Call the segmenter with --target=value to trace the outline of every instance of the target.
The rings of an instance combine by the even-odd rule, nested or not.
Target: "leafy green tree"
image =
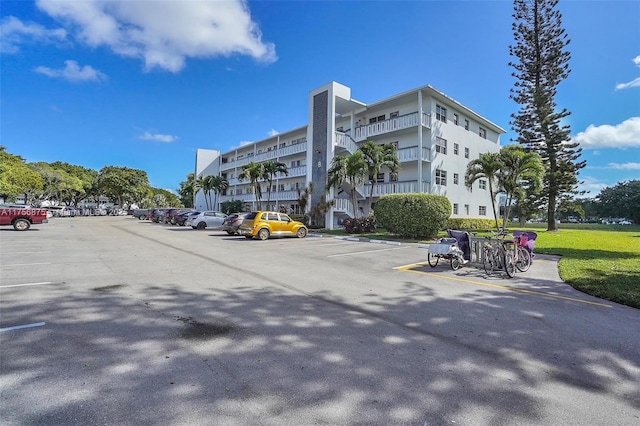
[[[569,51],[565,50],[570,41],[562,26],[561,14],[557,9],[558,0],[514,0],[514,22],[512,26],[516,45],[510,46],[510,53],[517,60],[508,64],[514,69],[513,75],[517,80],[509,95],[520,107],[519,111],[512,115],[511,125],[517,136],[517,142],[540,154],[545,167],[543,198],[547,206],[547,231],[557,230],[555,215],[558,201],[566,194],[574,194],[578,183],[577,174],[587,163],[578,160],[581,154],[580,145],[570,140],[570,126],[560,123],[571,113],[565,109],[558,110],[555,99],[558,85],[570,74],[569,61],[571,56]]]
[[[288,177],[288,168],[284,163],[270,160],[263,163],[264,175],[268,184],[267,191],[267,204],[270,204],[270,199],[272,187],[272,183],[277,173],[281,173]]]
[[[368,168],[362,151],[358,150],[352,154],[339,156],[334,157],[329,169],[327,171],[327,190],[339,187],[346,183],[348,185],[355,218],[358,209],[356,188],[363,184],[368,174]]]
[[[253,188],[254,189],[257,205],[258,210],[261,210],[261,204],[262,194],[260,181],[267,180],[267,175],[264,169],[264,163],[249,162],[249,163],[243,166],[241,171],[238,176],[238,180],[248,180]]]
[[[229,214],[243,211],[243,202],[240,200],[230,200],[221,203],[220,210],[224,213]]]
[[[95,170],[62,162],[55,162],[50,164],[54,169],[64,171],[67,175],[80,181],[80,186],[72,185],[68,185],[61,194],[61,201],[66,204],[77,207],[80,202],[90,197],[97,197],[99,195],[96,190],[96,184],[98,172]]]
[[[499,156],[499,160],[501,164],[497,177],[502,191],[506,196],[505,212],[503,220],[503,229],[507,226],[511,205],[517,200],[525,198],[527,193],[537,193],[542,187],[542,176],[544,169],[540,156],[534,152],[528,152],[519,145],[507,145],[501,149]]]
[[[298,203],[300,210],[301,215],[306,213],[306,208],[309,203],[310,198],[314,187],[313,182],[309,182],[307,186],[304,189],[300,188],[297,189],[298,197]]]
[[[640,180],[629,180],[631,181],[619,182],[613,187],[604,188],[596,198],[600,205],[600,212],[602,216],[615,217],[624,217],[631,220],[636,224],[640,224]]]
[[[113,201],[117,201],[117,203],[121,208],[126,204],[139,203],[144,199],[150,187],[146,171],[126,167],[112,166],[105,166],[100,171],[97,180],[97,186],[101,194],[108,197]]]
[[[400,168],[400,161],[398,157],[397,148],[392,144],[379,145],[372,141],[366,141],[358,148],[362,152],[367,166],[367,170],[370,177],[371,186],[368,204],[368,211],[371,212],[373,201],[374,188],[377,183],[377,175],[385,168],[389,170],[393,175],[397,175]]]
[[[491,200],[492,210],[494,215],[496,230],[499,230],[498,216],[495,204],[495,200],[500,188],[498,181],[498,174],[502,166],[501,158],[499,153],[483,153],[478,159],[473,160],[468,163],[465,175],[465,186],[470,189],[474,183],[480,179],[486,179],[488,182],[489,193]]]
[[[21,194],[33,191],[41,191],[44,185],[42,178],[38,173],[34,171],[26,164],[24,159],[18,156],[8,153],[4,147],[0,145],[0,197],[13,201]]]

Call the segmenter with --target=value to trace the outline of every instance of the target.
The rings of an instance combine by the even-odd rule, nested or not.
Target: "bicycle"
[[[513,256],[516,268],[521,272],[526,272],[530,268],[532,260],[529,251],[525,247],[527,240],[526,236],[520,235],[514,235],[513,242],[506,242],[506,244],[513,245]]]
[[[483,252],[482,256],[483,260],[483,266],[487,275],[491,275],[494,270],[504,268],[507,275],[511,278],[515,277],[516,264],[514,260],[514,252],[506,247],[508,244],[514,242],[504,241],[507,234],[507,231],[501,231],[497,233],[493,233],[497,239],[487,238],[483,247]]]

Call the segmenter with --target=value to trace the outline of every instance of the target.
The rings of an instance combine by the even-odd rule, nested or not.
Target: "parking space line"
[[[566,296],[557,295],[514,287],[496,284],[486,283],[457,277],[414,270],[413,268],[425,266],[429,263],[426,262],[422,262],[396,267],[392,269],[404,272],[410,272],[422,275],[466,283],[474,285],[495,288],[539,296],[553,298],[603,307],[612,308],[612,306],[604,303],[594,302]]]
[[[43,322],[40,322],[38,323],[28,324],[24,325],[14,326],[12,327],[0,328],[0,332],[4,332],[9,331],[21,329],[43,326],[47,323]]]
[[[61,284],[64,282],[37,282],[33,283],[28,283],[20,284],[8,285],[0,286],[0,288],[20,287],[27,286],[50,285],[48,284]]]
[[[369,250],[365,251],[355,252],[340,254],[329,255],[326,257],[333,257],[348,256],[353,255],[370,253],[377,252],[388,251],[393,250],[397,250],[409,248],[410,247],[393,247],[395,248],[381,249]]]
[[[6,269],[11,267],[22,266],[44,265],[51,265],[51,262],[46,262],[42,263],[32,263],[14,264],[4,265],[3,264],[2,269]]]

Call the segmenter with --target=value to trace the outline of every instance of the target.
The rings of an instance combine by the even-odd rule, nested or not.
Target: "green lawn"
[[[566,283],[583,292],[597,297],[640,309],[640,226],[630,225],[568,224],[559,224],[560,230],[556,232],[546,232],[546,224],[533,224],[525,228],[513,227],[511,229],[533,230],[539,234],[536,241],[535,252],[562,256],[559,266],[560,276]],[[358,236],[379,239],[400,240],[396,237],[382,230],[374,234],[362,234]],[[344,231],[324,231],[336,235],[345,235]],[[401,239],[407,242],[428,242],[426,241]]]

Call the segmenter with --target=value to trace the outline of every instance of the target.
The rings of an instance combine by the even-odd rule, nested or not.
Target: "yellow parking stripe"
[[[587,304],[597,306],[611,308],[612,306],[607,304],[595,302],[569,297],[540,292],[502,285],[486,283],[462,278],[414,270],[413,268],[425,266],[429,263],[423,262],[421,263],[416,263],[393,268],[393,269],[405,272],[410,272],[427,276],[436,277],[449,280],[463,282],[475,285],[495,288],[517,292],[534,295],[558,299]]]

